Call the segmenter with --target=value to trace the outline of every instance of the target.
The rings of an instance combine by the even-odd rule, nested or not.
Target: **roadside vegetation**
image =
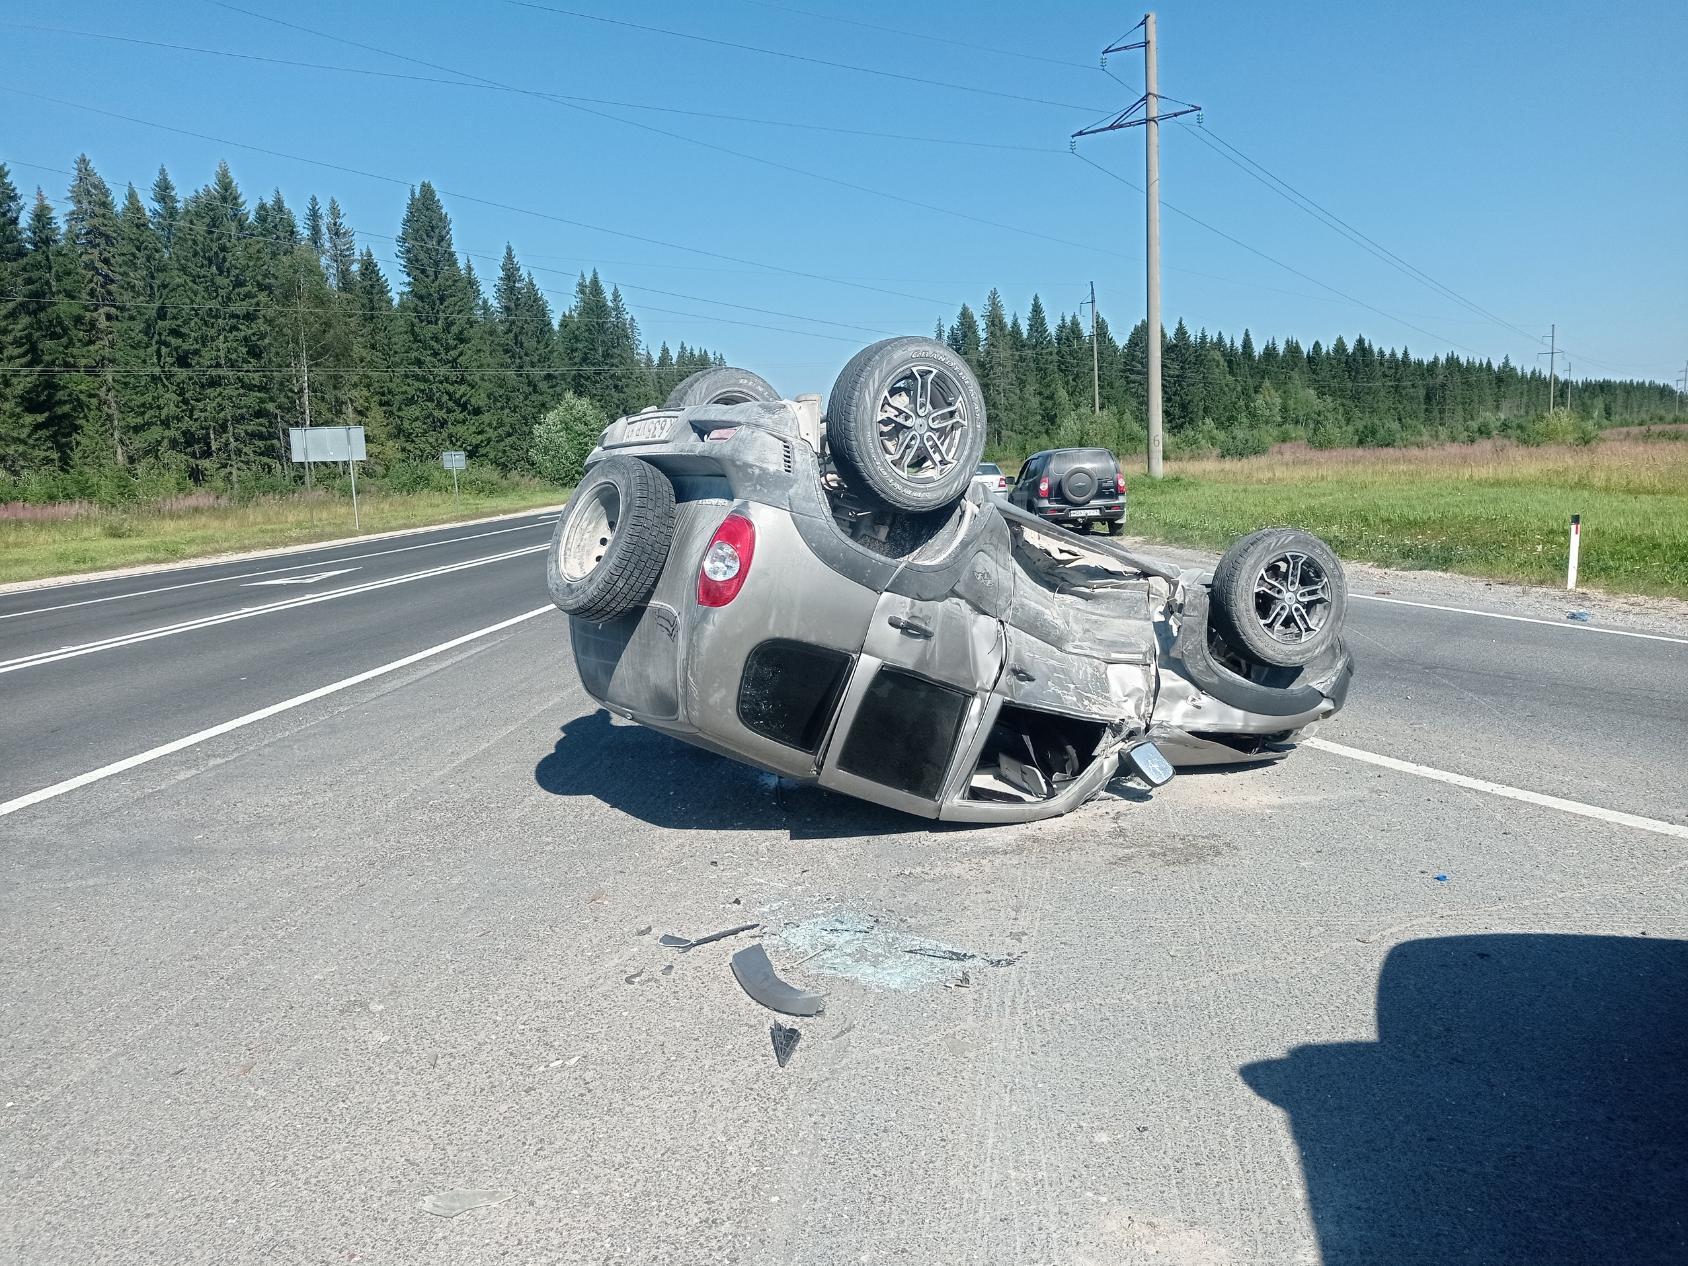
[[[1400,568],[1445,570],[1475,576],[1555,586],[1564,585],[1569,517],[1581,513],[1583,526],[1579,584],[1586,588],[1688,598],[1688,442],[1685,428],[1663,427],[1608,436],[1593,445],[1528,445],[1506,440],[1394,450],[1318,450],[1289,444],[1263,455],[1241,459],[1198,457],[1169,462],[1169,477],[1154,483],[1140,474],[1130,480],[1130,533],[1172,543],[1221,548],[1233,537],[1268,523],[1293,523],[1325,537],[1343,558]]]
[[[84,502],[0,506],[0,583],[338,539],[354,535],[349,482],[326,471],[311,493],[259,494],[236,501],[206,492],[112,505]],[[562,503],[567,490],[539,480],[469,473],[454,500],[448,472],[408,469],[379,480],[359,479],[358,505],[364,534],[465,520]]]

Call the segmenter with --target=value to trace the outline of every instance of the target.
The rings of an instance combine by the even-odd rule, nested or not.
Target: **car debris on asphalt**
[[[664,946],[685,951],[757,929],[762,925],[756,921],[722,929],[696,938],[688,938],[670,933],[664,933],[659,939],[659,943]]]
[[[746,993],[755,1001],[773,1011],[796,1016],[822,1015],[825,1009],[825,997],[798,988],[780,978],[775,971],[764,947],[758,942],[735,953],[730,961],[733,974]]]
[[[779,1067],[784,1068],[788,1065],[794,1055],[801,1037],[801,1031],[793,1026],[787,1026],[776,1022],[769,1029],[776,1060]]]
[[[429,1195],[420,1202],[418,1207],[423,1211],[438,1217],[451,1218],[474,1209],[499,1205],[513,1198],[516,1193],[512,1191],[484,1189],[459,1189]]]

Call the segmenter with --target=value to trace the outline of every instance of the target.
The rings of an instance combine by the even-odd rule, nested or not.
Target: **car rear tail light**
[[[1127,491],[1127,482],[1124,473],[1120,472],[1116,477],[1117,490],[1119,495],[1124,496]]]
[[[725,518],[715,532],[704,555],[698,579],[697,597],[700,607],[724,607],[736,597],[748,576],[754,554],[756,529],[750,518],[734,512]]]
[[[1009,486],[1005,476],[999,476],[997,483],[998,490],[1004,490]]]
[[[1040,478],[1038,486],[1038,496],[1048,498],[1050,491],[1050,480],[1047,476]]]

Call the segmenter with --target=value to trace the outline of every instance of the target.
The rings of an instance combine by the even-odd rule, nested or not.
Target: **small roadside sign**
[[[467,469],[467,462],[466,453],[460,449],[442,452],[442,465],[452,473],[454,504],[459,500],[458,483],[458,473]]]

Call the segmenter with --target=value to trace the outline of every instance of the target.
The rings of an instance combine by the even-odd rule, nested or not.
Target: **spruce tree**
[[[130,185],[122,211],[116,253],[119,301],[116,345],[117,389],[132,457],[186,472],[174,448],[183,430],[179,398],[164,371],[163,330],[168,317],[167,301],[174,288],[169,273],[169,258],[136,189]]]
[[[109,188],[85,154],[77,156],[70,192],[71,208],[67,217],[67,234],[81,267],[84,308],[81,321],[89,370],[95,375],[99,414],[87,418],[78,445],[81,462],[90,468],[126,463],[124,426],[115,378],[119,291],[117,252],[119,229],[117,211]]]
[[[410,195],[398,237],[398,251],[407,282],[398,306],[397,335],[395,339],[394,436],[404,457],[431,462],[444,450],[453,448],[480,449],[485,381],[484,349],[477,326],[480,302],[478,287],[456,259],[450,220],[433,186],[425,181]]]
[[[33,427],[20,402],[27,362],[20,302],[15,298],[20,284],[19,269],[26,250],[22,222],[22,200],[5,164],[0,162],[0,470],[15,470],[22,467],[17,458],[31,450]]]
[[[183,204],[172,251],[180,299],[169,308],[169,325],[162,337],[186,372],[179,379],[189,435],[183,447],[204,479],[224,480],[238,494],[243,472],[278,471],[286,456],[275,427],[276,399],[267,361],[268,337],[264,311],[269,273],[266,243],[254,240],[244,199],[226,163],[220,163],[211,184],[191,195]]]
[[[348,292],[354,287],[357,264],[355,237],[351,227],[345,223],[341,209],[336,199],[330,197],[325,228],[326,240],[326,271],[329,282],[337,291]]]
[[[175,230],[180,217],[180,204],[176,189],[165,168],[161,165],[151,187],[152,206],[150,219],[167,254],[173,249]]]
[[[29,368],[18,395],[18,406],[27,422],[27,434],[7,436],[7,449],[0,452],[0,462],[10,471],[67,466],[94,400],[82,371],[86,359],[83,332],[81,268],[74,249],[61,238],[58,223],[44,194],[38,189],[24,236],[25,254],[15,267],[17,316],[24,364]]]
[[[1013,415],[1017,390],[1013,355],[1006,316],[1000,293],[993,287],[987,299],[978,370],[987,413],[987,447],[994,452],[1008,448],[1014,425]]]

